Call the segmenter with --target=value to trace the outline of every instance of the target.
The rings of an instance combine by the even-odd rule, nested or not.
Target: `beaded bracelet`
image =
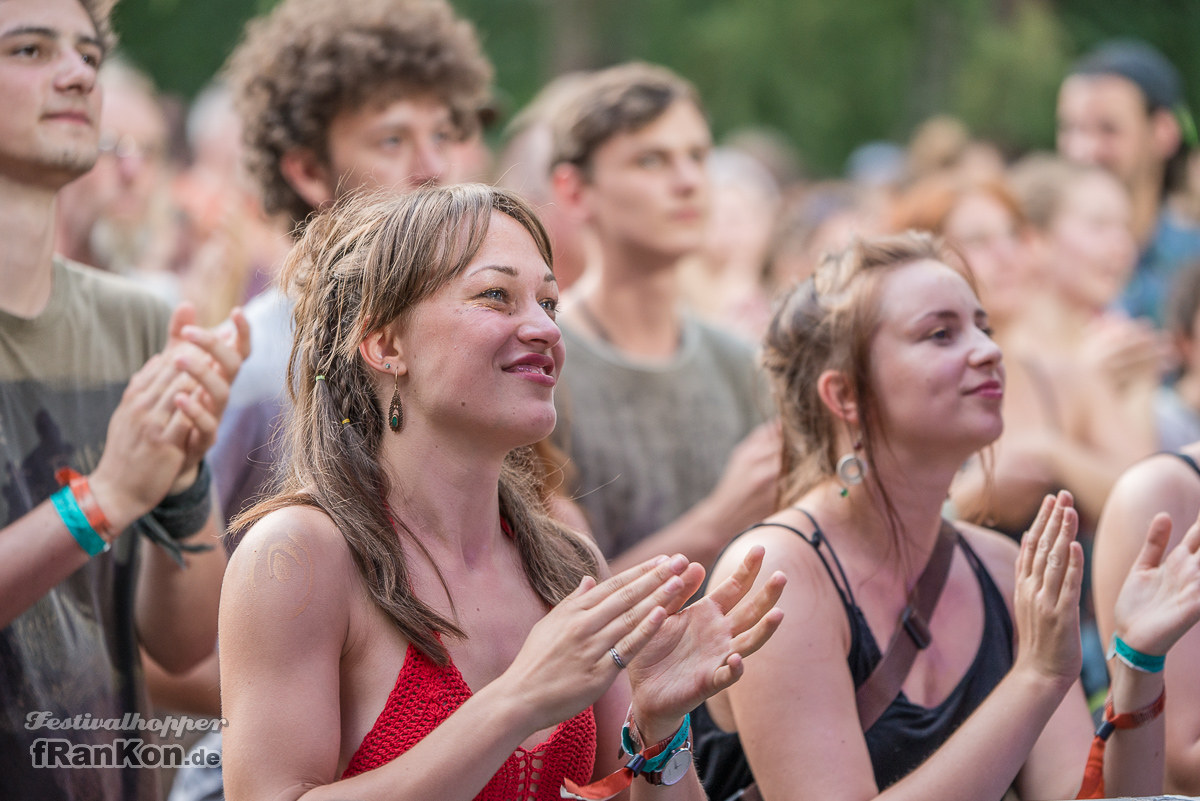
[[[1159,673],[1164,669],[1165,661],[1165,655],[1154,655],[1146,654],[1130,646],[1118,635],[1114,634],[1107,658],[1111,659],[1115,656],[1132,669],[1146,673]]]

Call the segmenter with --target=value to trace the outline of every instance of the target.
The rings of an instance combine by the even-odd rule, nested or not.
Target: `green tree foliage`
[[[1100,39],[1121,33],[1143,36],[1163,48],[1187,76],[1200,74],[1200,56],[1191,45],[1200,35],[1200,4],[1190,0],[1105,0],[891,0],[856,0],[852,4],[821,0],[452,0],[461,14],[474,21],[497,70],[497,101],[503,120],[530,98],[546,80],[563,70],[606,66],[632,57],[665,64],[696,82],[718,134],[755,125],[775,129],[793,141],[814,175],[839,173],[847,155],[858,145],[878,138],[904,142],[918,123],[936,112],[957,115],[980,137],[994,140],[1010,153],[1053,144],[1054,92],[1071,58]],[[126,51],[167,90],[189,98],[212,77],[234,45],[246,20],[272,5],[275,0],[121,0],[115,21]]]

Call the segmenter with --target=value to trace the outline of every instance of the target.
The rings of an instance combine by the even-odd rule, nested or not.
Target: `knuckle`
[[[622,613],[620,617],[623,624],[630,630],[636,629],[642,621],[642,616],[638,614],[635,609],[629,609]]]

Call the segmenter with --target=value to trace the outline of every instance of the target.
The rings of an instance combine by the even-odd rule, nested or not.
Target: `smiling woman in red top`
[[[603,797],[629,783],[628,770],[600,788],[577,788],[629,762],[615,759],[629,713],[628,745],[648,760],[645,775],[672,785],[659,788],[637,777],[632,798],[703,799],[688,756],[687,711],[741,676],[744,656],[756,650],[782,620],[774,606],[784,577],[768,577],[765,590],[746,596],[763,556],[757,549],[712,598],[679,611],[703,578],[703,569],[680,556],[655,558],[609,579],[593,544],[549,518],[526,465],[527,449],[555,426],[553,391],[563,365],[563,345],[555,319],[557,295],[547,235],[527,205],[500,189],[468,185],[424,190],[402,198],[355,202],[313,220],[288,262],[283,279],[297,297],[288,472],[279,493],[247,514],[253,525],[232,558],[222,599],[220,639],[228,799],[557,799],[564,782],[585,797]]]

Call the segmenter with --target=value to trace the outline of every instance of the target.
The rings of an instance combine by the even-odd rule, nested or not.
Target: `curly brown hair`
[[[226,68],[238,111],[243,119],[247,166],[261,188],[268,213],[285,212],[299,224],[314,210],[284,178],[279,165],[285,152],[304,148],[324,158],[330,124],[340,112],[413,94],[432,95],[445,102],[463,136],[473,133],[492,78],[492,67],[484,55],[472,24],[458,17],[444,0],[355,0],[346,4],[323,0],[284,0],[269,14],[251,22]]]

